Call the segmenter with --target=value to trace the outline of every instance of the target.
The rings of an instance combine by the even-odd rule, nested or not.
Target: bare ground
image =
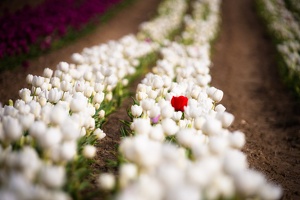
[[[213,79],[212,85],[224,91],[224,98],[221,103],[226,107],[228,111],[235,115],[235,121],[231,130],[242,130],[246,135],[247,142],[244,151],[248,156],[250,166],[265,173],[267,178],[282,186],[284,190],[283,199],[289,200],[294,199],[300,199],[300,106],[280,81],[275,60],[275,52],[270,39],[265,33],[263,27],[255,13],[254,0],[224,0],[222,6],[222,25],[219,37],[214,46],[212,74]],[[18,90],[27,86],[24,79],[28,73],[40,75],[45,67],[54,69],[58,62],[63,61],[69,62],[72,53],[79,52],[85,47],[89,47],[113,39],[117,39],[126,34],[136,32],[139,24],[149,18],[154,12],[159,0],[141,0],[119,13],[106,24],[98,27],[95,32],[59,50],[30,61],[30,67],[26,72],[20,67],[15,70],[2,72],[0,76],[0,102],[7,103],[8,99],[18,99]],[[119,120],[126,118],[126,110],[132,101],[128,99],[123,102],[123,106],[110,116],[103,129],[107,133],[107,137],[98,144],[98,153],[95,167],[105,171],[112,170],[105,165],[106,159],[114,159],[116,154],[116,146],[120,138],[119,129],[121,125]],[[134,90],[134,84],[131,89]]]
[[[275,50],[271,43],[270,39],[266,34],[263,27],[255,13],[254,1],[250,0],[238,1],[240,0],[224,0],[222,8],[223,13],[222,18],[223,22],[220,34],[215,46],[212,60],[214,64],[212,71],[212,85],[223,90],[225,95],[222,102],[229,112],[233,113],[236,117],[232,129],[237,130],[241,130],[245,132],[247,141],[244,151],[248,156],[250,166],[266,174],[267,178],[282,186],[284,190],[284,194],[283,199],[300,199],[300,106],[283,85],[280,80],[275,60]]]

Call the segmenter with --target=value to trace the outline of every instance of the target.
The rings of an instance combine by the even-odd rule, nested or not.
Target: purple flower
[[[153,118],[151,118],[151,122],[154,124],[158,123],[159,119],[160,119],[160,115],[157,116]]]

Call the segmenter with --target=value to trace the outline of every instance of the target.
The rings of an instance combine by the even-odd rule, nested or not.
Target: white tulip
[[[46,148],[50,148],[54,146],[59,144],[61,142],[62,138],[62,134],[58,128],[53,128],[51,127],[47,129],[45,133],[38,138],[38,143],[42,146],[40,147]]]
[[[80,129],[79,125],[72,120],[70,119],[72,118],[67,118],[64,122],[60,124],[60,128],[62,133],[62,136],[65,141],[74,140],[76,140],[80,135]]]
[[[65,81],[65,80],[61,82],[60,87],[62,91],[67,92],[71,90],[71,83],[67,81]]]
[[[7,183],[8,187],[7,189],[15,192],[19,197],[19,198],[23,198],[26,199],[31,198],[31,196],[30,192],[28,192],[30,189],[30,184],[28,180],[20,174],[18,173],[14,173],[8,177]]]
[[[71,57],[72,61],[73,61],[78,64],[83,64],[85,59],[83,58],[85,57],[78,53],[73,53]]]
[[[170,164],[162,164],[164,165],[160,165],[157,172],[157,176],[160,180],[165,188],[169,189],[173,188],[182,183],[184,179],[184,174],[182,170],[174,165]]]
[[[35,75],[34,77],[33,75],[32,84],[34,87],[41,87],[44,82],[44,77],[38,76]]]
[[[164,131],[165,135],[169,136],[173,135],[177,134],[176,133],[179,129],[179,128],[173,120],[169,118],[165,118],[167,119],[164,119],[161,121],[162,127]]]
[[[150,121],[147,119],[140,118],[136,118],[133,120],[134,126],[134,132],[137,134],[143,134],[148,135],[149,131],[150,131],[151,127]]]
[[[150,109],[154,106],[155,102],[153,99],[143,99],[140,104],[144,111],[152,110]]]
[[[5,105],[3,109],[3,115],[9,116],[8,115],[15,118],[16,116],[17,118],[18,110],[12,106]]]
[[[164,132],[161,125],[159,124],[155,125],[157,126],[152,126],[150,131],[149,133],[149,137],[154,140],[156,141],[160,141],[160,142],[164,141],[165,137]]]
[[[101,92],[103,91],[105,86],[101,83],[95,83],[94,88],[95,92],[98,92],[96,93]]]
[[[127,86],[129,84],[129,80],[127,79],[123,79],[122,81],[122,85]]]
[[[26,77],[26,81],[28,85],[29,83],[31,86],[33,79],[33,75],[32,74],[28,74]]]
[[[282,195],[282,191],[281,187],[278,186],[273,184],[268,183],[263,185],[262,185],[259,190],[259,195],[261,199],[265,199],[272,200],[280,199]]]
[[[233,123],[234,119],[234,115],[233,115],[230,113],[226,112],[222,112],[222,113],[218,112],[216,115],[216,118],[222,122],[222,126],[223,128],[227,128]]]
[[[113,96],[112,92],[110,92],[106,94],[105,98],[107,101],[111,101],[113,97]]]
[[[105,111],[104,110],[100,110],[98,115],[100,119],[101,118],[104,118],[105,116]]]
[[[228,142],[227,138],[223,137],[219,137],[213,136],[215,137],[210,137],[209,144],[208,143],[211,152],[217,154],[221,154],[225,152],[229,145]]]
[[[164,82],[160,76],[155,76],[153,80],[153,86],[152,84],[153,89],[159,89],[163,87],[164,83]]]
[[[147,93],[149,97],[149,98],[154,99],[156,99],[158,95],[158,91],[153,90],[149,90],[151,91],[147,91],[149,92]]]
[[[19,91],[19,95],[22,100],[27,103],[31,101],[33,98],[31,95],[31,91],[28,89],[26,88],[24,88]]]
[[[56,77],[52,77],[50,80],[50,82],[52,86],[52,88],[60,88],[60,83],[61,85],[60,80],[60,78]]]
[[[218,88],[212,95],[211,97],[213,101],[217,102],[217,103],[221,101],[223,97],[224,94],[222,90],[218,90]]]
[[[65,161],[71,161],[76,155],[77,150],[77,146],[76,141],[70,141],[66,142],[63,142],[60,146],[60,158]]]
[[[57,69],[63,71],[61,72],[65,72],[65,73],[69,71],[69,64],[66,62],[61,62],[57,65]]]
[[[94,95],[93,99],[93,103],[96,103],[101,104],[104,99],[104,95],[106,95],[102,92],[98,92]]]
[[[29,129],[29,133],[32,137],[36,139],[42,137],[44,133],[45,133],[47,128],[46,124],[42,121],[35,121],[31,126]]]
[[[203,125],[205,122],[205,121],[204,117],[197,117],[196,119],[195,117],[194,124],[195,129],[200,130],[202,129]]]
[[[95,129],[95,130],[93,134],[97,137],[96,138],[99,140],[103,139],[103,138],[107,135],[103,132],[104,131],[99,128]]]
[[[50,113],[50,119],[51,123],[56,124],[54,125],[58,125],[62,123],[63,123],[66,118],[68,114],[68,111],[63,108],[62,106],[58,105],[57,105],[53,107],[51,112]]]
[[[236,173],[234,178],[235,180],[235,184],[239,193],[243,194],[244,197],[252,196],[258,193],[261,187],[262,188],[266,183],[266,181],[263,175],[257,171],[251,170],[247,169],[249,170],[246,170],[240,171]]]
[[[245,170],[248,166],[246,155],[240,151],[235,150],[231,150],[226,152],[224,157],[223,159],[223,163],[224,171],[229,174],[232,175],[233,175],[238,172],[241,171]]]
[[[132,117],[137,117],[141,116],[141,115],[143,111],[142,107],[138,105],[134,104],[136,105],[132,105],[131,108],[131,114],[134,116]]]
[[[88,158],[92,159],[91,158],[95,157],[96,153],[96,147],[95,147],[91,145],[85,145],[83,148],[83,152],[82,152],[84,156],[84,157]]]
[[[50,188],[58,188],[62,187],[65,181],[65,170],[63,166],[56,166],[46,165],[41,168],[40,176],[39,179],[41,183]]]
[[[221,196],[225,198],[232,198],[234,196],[235,188],[234,183],[232,178],[223,174],[219,174],[221,175],[216,176],[214,180],[213,181],[212,186],[218,190],[219,196]]]
[[[98,182],[100,188],[104,190],[112,190],[115,186],[115,179],[114,175],[107,173],[103,173],[99,175]]]
[[[86,86],[85,90],[84,91],[84,95],[88,98],[90,98],[92,95],[94,91],[93,87],[89,86]]]
[[[193,145],[195,141],[196,137],[195,133],[193,129],[188,129],[187,128],[179,130],[176,134],[176,138],[179,144],[187,148],[191,148]]]
[[[138,174],[138,169],[136,165],[131,163],[125,163],[120,166],[120,177],[119,182],[120,180],[120,186],[121,188],[125,188],[128,184],[129,183],[133,180],[137,178]]]
[[[75,86],[75,91],[78,92],[83,92],[85,89],[85,83],[82,81],[76,81]]]
[[[171,118],[173,115],[175,111],[175,110],[171,105],[168,105],[164,106],[161,110],[161,117],[164,118]]]
[[[34,122],[34,118],[35,118],[33,114],[29,113],[25,115],[24,114],[20,115],[18,115],[18,118],[23,130],[28,130],[33,122]]]
[[[47,98],[42,96],[38,98],[40,99],[38,101],[39,103],[42,107],[46,105],[47,103]]]
[[[84,110],[87,106],[87,100],[85,96],[81,93],[79,93],[77,92],[73,97],[73,98],[70,103],[70,108],[72,112],[80,112]]]
[[[172,118],[174,121],[178,121],[182,118],[182,114],[184,114],[180,111],[176,111],[178,112],[174,112]]]
[[[222,129],[222,123],[220,121],[213,118],[207,118],[203,125],[202,124],[202,129],[203,133],[209,136],[218,135],[221,133]]]
[[[49,92],[48,97],[48,101],[52,103],[56,103],[62,98],[62,94],[61,90],[59,90],[56,88],[52,88]]]
[[[215,111],[219,113],[220,112],[225,112],[226,108],[221,104],[219,104],[215,107]]]
[[[85,81],[91,81],[93,76],[92,72],[91,71],[87,71],[86,73],[85,71],[83,78],[84,76]]]
[[[154,118],[160,115],[160,107],[155,105],[150,109],[149,116],[150,118]]]
[[[45,68],[43,72],[43,76],[47,78],[51,78],[53,74],[53,70],[49,68]]]
[[[148,96],[146,92],[137,92],[136,95],[136,99],[139,101],[141,101],[147,98]]]
[[[244,133],[239,131],[237,131],[233,132],[233,133],[229,135],[229,140],[230,144],[233,148],[242,149],[243,146],[245,145],[246,141]]]
[[[183,184],[174,188],[169,192],[167,194],[166,200],[183,200],[187,199],[192,200],[200,200],[202,199],[201,195],[202,196],[199,189],[193,186],[185,184]]]
[[[2,121],[2,125],[5,137],[7,139],[12,142],[16,141],[21,138],[23,130],[21,125],[16,118],[14,118],[10,116],[3,116]]]

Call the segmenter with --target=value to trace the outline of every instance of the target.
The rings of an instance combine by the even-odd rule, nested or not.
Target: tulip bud
[[[92,159],[91,158],[95,157],[96,153],[96,148],[94,146],[90,145],[86,145],[85,147],[84,145],[83,152],[84,157],[88,158]]]
[[[51,78],[53,74],[53,70],[49,68],[45,68],[43,72],[43,76],[47,78]]]
[[[138,117],[141,116],[141,115],[143,111],[142,107],[138,105],[132,105],[131,108],[131,113],[134,117]]]
[[[107,135],[103,132],[104,131],[99,128],[97,128],[94,132],[93,134],[95,135],[98,140],[104,139],[103,138]]]
[[[98,181],[99,187],[104,190],[112,190],[115,186],[115,177],[111,174],[107,173],[103,173],[99,176]]]
[[[38,76],[33,76],[32,83],[33,86],[36,87],[41,87],[44,82],[44,77]]]
[[[245,145],[245,141],[246,142],[244,133],[243,133],[239,131],[237,131],[233,132],[230,136],[229,134],[229,141],[231,146],[235,148],[240,149]]]
[[[65,72],[65,73],[69,71],[69,64],[66,62],[61,62],[57,65],[57,69],[63,71],[61,72]]]
[[[5,136],[8,140],[13,142],[18,140],[22,135],[22,127],[20,123],[19,123],[17,119],[10,116],[3,116],[2,123],[4,134]]]

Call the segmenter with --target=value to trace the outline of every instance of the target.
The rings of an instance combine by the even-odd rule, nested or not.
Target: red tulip
[[[184,107],[187,106],[188,100],[188,98],[184,96],[181,96],[177,97],[173,96],[171,101],[171,105],[175,108],[175,111],[182,111],[182,112],[184,111]]]

